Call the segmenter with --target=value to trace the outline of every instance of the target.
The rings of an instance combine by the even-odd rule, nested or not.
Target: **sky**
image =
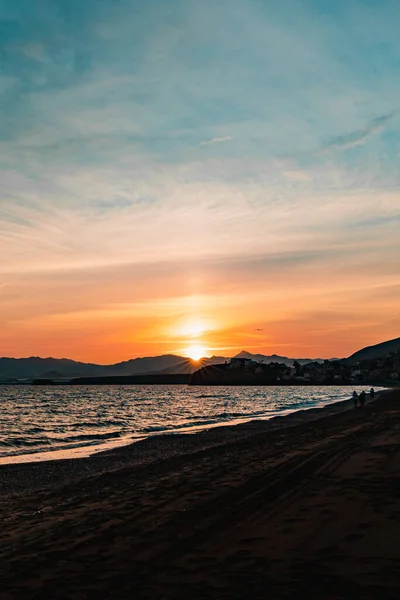
[[[361,347],[400,336],[400,74],[400,2],[392,0],[149,0],[0,0],[0,256],[0,355],[17,357],[41,355],[105,363],[164,353],[232,356],[241,350],[297,357],[345,357]]]

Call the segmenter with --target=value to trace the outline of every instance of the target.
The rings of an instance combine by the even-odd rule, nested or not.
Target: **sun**
[[[195,361],[197,361],[206,356],[207,352],[206,348],[204,346],[198,345],[192,345],[186,349],[186,355],[191,359]]]

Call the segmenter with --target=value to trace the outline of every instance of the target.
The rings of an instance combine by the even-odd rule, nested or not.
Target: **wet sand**
[[[0,599],[13,599],[194,598],[250,598],[365,599],[400,598],[400,390],[388,392],[362,410],[350,409],[351,403],[311,410],[266,422],[254,422],[233,427],[224,427],[193,435],[159,437],[85,459],[0,467]]]

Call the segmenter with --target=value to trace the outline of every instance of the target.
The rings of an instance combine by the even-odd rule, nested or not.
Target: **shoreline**
[[[349,398],[320,406],[289,411],[269,418],[259,418],[236,422],[232,421],[205,426],[193,431],[177,431],[169,433],[157,433],[132,441],[108,448],[101,444],[99,448],[88,446],[75,449],[78,455],[81,450],[83,455],[67,456],[72,450],[51,451],[29,455],[18,455],[14,457],[5,457],[0,460],[0,495],[25,490],[34,490],[70,482],[88,474],[99,474],[119,468],[126,463],[131,467],[143,466],[157,460],[170,458],[227,444],[233,444],[237,441],[246,439],[255,435],[293,427],[328,418],[333,415],[353,410],[353,400]],[[377,402],[384,395],[390,393],[392,389],[385,389],[377,392],[373,401],[368,397],[367,405]],[[25,457],[33,457],[42,455],[42,460],[19,460]]]
[[[2,541],[0,548],[0,600],[38,600],[45,597],[60,600],[95,598],[186,600],[231,598],[238,600],[248,595],[254,600],[265,599],[266,590],[271,598],[306,598],[324,600],[343,598],[365,598],[369,600],[393,600],[400,595],[400,521],[399,517],[400,487],[400,389],[386,391],[363,409],[351,410],[336,405],[297,414],[278,418],[274,426],[258,422],[207,431],[194,436],[164,436],[82,460],[44,462],[1,467],[0,510]]]
[[[173,436],[198,434],[208,430],[235,426],[242,426],[254,421],[267,422],[275,421],[277,419],[289,417],[294,414],[301,413],[305,411],[321,410],[334,405],[349,402],[350,398],[346,397],[342,399],[324,402],[319,405],[306,408],[292,408],[283,410],[271,415],[259,416],[250,415],[223,421],[209,422],[197,425],[191,425],[186,427],[166,429],[157,431],[138,433],[128,433],[118,438],[103,442],[84,445],[71,445],[59,448],[0,456],[0,470],[3,465],[34,463],[63,460],[80,460],[89,458],[102,453],[107,452],[142,442],[148,439],[160,436]],[[380,394],[391,389],[390,387],[376,386],[383,388],[376,392],[376,398]]]

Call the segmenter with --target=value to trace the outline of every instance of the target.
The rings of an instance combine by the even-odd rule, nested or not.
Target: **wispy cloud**
[[[343,149],[350,148],[364,144],[369,137],[386,129],[395,114],[393,111],[391,114],[379,116],[367,123],[365,127],[348,134],[332,138],[327,144],[326,149]]]
[[[209,145],[222,143],[230,141],[234,140],[233,139],[233,137],[229,136],[224,136],[220,137],[215,137],[207,141],[204,141],[200,143],[200,146],[205,146]]]

